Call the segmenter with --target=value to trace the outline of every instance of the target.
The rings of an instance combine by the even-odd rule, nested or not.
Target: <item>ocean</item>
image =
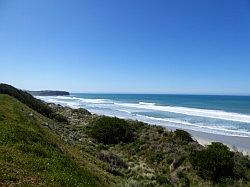
[[[76,93],[69,96],[54,96],[36,97],[45,101],[75,108],[84,108],[90,111],[90,112],[103,115],[114,116],[121,118],[139,120],[151,124],[160,125],[172,129],[180,129],[196,131],[222,135],[245,137],[250,137],[250,96],[225,96],[203,95],[177,95],[155,94],[86,94]]]

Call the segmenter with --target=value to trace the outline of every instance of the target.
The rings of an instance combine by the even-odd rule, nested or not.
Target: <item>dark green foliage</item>
[[[184,131],[185,130],[176,129],[175,133],[174,131],[176,137],[183,141],[190,142],[194,141],[193,140],[191,136],[188,132]]]
[[[177,175],[180,180],[180,186],[185,187],[189,187],[190,185],[190,181],[188,177],[187,178],[186,174],[181,171],[179,171],[178,170]]]
[[[167,175],[160,174],[156,176],[156,181],[161,185],[163,185],[166,184],[164,185],[169,184],[170,185],[171,184],[167,176]]]
[[[217,142],[213,142],[213,143],[206,148],[206,149],[198,151],[194,151],[191,155],[190,159],[191,163],[201,177],[205,179],[211,180],[214,182],[219,182],[221,179],[229,177],[234,177],[234,163],[233,156],[234,158],[234,153],[229,150],[229,148],[221,143]]]
[[[250,161],[249,156],[243,156],[243,154],[238,152],[236,152],[234,156],[235,167],[234,168],[234,175],[238,178],[242,178],[246,180],[249,180],[250,178],[250,172],[249,175],[247,171],[250,169]]]
[[[126,120],[121,119],[117,118],[107,117],[102,117],[97,120],[90,126],[89,127],[89,134],[100,143],[109,144],[116,144],[122,142],[126,143],[128,142],[132,142],[134,139],[134,135],[133,130]]]
[[[44,103],[41,101],[35,98],[31,95],[28,93],[21,90],[15,88],[9,85],[5,84],[0,84],[0,94],[7,94],[15,98],[32,109],[45,116],[46,117],[57,120],[57,121],[62,122],[67,122],[67,119],[60,115],[55,113],[53,110]]]

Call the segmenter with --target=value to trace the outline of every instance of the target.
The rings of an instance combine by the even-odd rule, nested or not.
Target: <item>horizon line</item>
[[[215,96],[245,96],[250,97],[250,94],[246,94],[228,93],[170,93],[164,92],[160,93],[154,92],[87,92],[89,91],[81,92],[77,91],[75,92],[67,91],[71,94],[129,94],[134,95],[138,94],[143,95],[192,95],[196,96],[194,95],[200,96],[198,95]]]

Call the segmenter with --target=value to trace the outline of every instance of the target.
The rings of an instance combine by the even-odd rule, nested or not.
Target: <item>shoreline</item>
[[[220,142],[228,146],[231,150],[235,151],[239,151],[243,153],[245,155],[250,155],[250,137],[242,137],[238,136],[222,135],[205,132],[200,131],[196,131],[184,128],[173,127],[173,125],[170,125],[166,122],[163,126],[163,124],[152,123],[148,121],[144,121],[139,119],[135,119],[127,117],[123,117],[114,115],[107,114],[99,112],[95,112],[90,110],[91,113],[100,116],[105,116],[116,117],[121,119],[130,120],[137,120],[149,125],[153,125],[160,126],[167,129],[167,130],[174,131],[177,129],[182,129],[190,133],[194,140],[195,140],[200,144],[204,146],[211,144],[211,142]],[[75,107],[66,106],[73,109]],[[52,102],[42,101],[46,102],[48,104]],[[84,109],[86,109],[82,107],[78,107]],[[53,104],[57,104],[59,103],[55,103]],[[62,106],[64,106],[63,103]]]
[[[227,135],[223,135],[215,134],[204,132],[191,130],[187,129],[182,129],[190,133],[193,139],[197,141],[200,144],[204,146],[211,144],[213,142],[220,142],[228,146],[231,150],[236,151],[242,152],[245,155],[249,155],[250,157],[250,137],[231,136]],[[180,128],[171,127],[166,124],[165,126],[161,126],[169,130],[174,131]],[[149,124],[152,125],[156,125],[154,124]]]
[[[204,146],[211,144],[213,142],[220,142],[228,146],[231,150],[236,151],[242,152],[245,155],[250,155],[250,138],[245,137],[231,136],[221,135],[209,133],[200,132],[196,131],[191,131],[187,130],[193,137],[194,139],[198,141],[198,143]]]
[[[200,144],[204,146],[211,144],[213,142],[220,142],[228,146],[231,150],[236,151],[242,152],[245,155],[249,155],[250,157],[250,137],[231,136],[227,135],[223,135],[215,134],[204,132],[191,130],[187,129],[182,129],[190,133],[194,140],[195,140]],[[163,126],[163,127],[169,130],[175,131],[177,128],[171,127],[167,125]],[[151,124],[149,125],[153,125],[155,124]]]
[[[142,120],[134,119],[130,118],[122,117],[111,115],[102,114],[93,112],[90,112],[96,115],[101,115],[106,116],[115,117],[127,120],[136,120],[145,123],[149,125],[153,125],[160,126],[167,129],[167,130],[174,131],[177,129],[181,129],[186,131],[190,133],[193,138],[194,139],[200,144],[204,146],[211,144],[213,142],[220,142],[228,146],[231,150],[235,151],[239,151],[243,153],[245,155],[249,155],[250,157],[250,137],[244,137],[236,136],[224,135],[209,133],[200,131],[196,131],[188,129],[176,128],[171,125],[170,127],[167,123],[163,125],[159,124],[146,122]]]
[[[231,150],[236,151],[242,152],[245,155],[249,155],[250,157],[250,137],[242,137],[238,136],[222,135],[204,132],[191,130],[187,129],[182,129],[190,133],[194,140],[195,140],[200,144],[204,146],[211,144],[213,142],[220,142],[228,146]],[[163,125],[146,122],[145,122],[141,120],[136,120],[144,123],[145,123],[149,125],[153,125],[160,126],[167,129],[167,130],[174,131],[177,129],[181,129],[182,128],[176,128],[171,125],[172,126],[168,126],[168,124]],[[107,115],[98,113],[90,112],[96,115],[101,115],[106,116],[115,117],[127,120],[135,120],[135,119],[110,115]]]

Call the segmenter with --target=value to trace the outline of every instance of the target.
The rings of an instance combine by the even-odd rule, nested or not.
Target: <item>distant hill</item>
[[[56,91],[48,90],[45,90],[41,91],[25,91],[28,93],[34,96],[59,96],[70,95],[70,93],[65,91]]]

